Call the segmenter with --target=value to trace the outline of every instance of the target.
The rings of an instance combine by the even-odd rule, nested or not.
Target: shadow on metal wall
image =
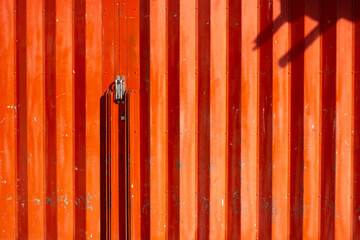
[[[320,5],[322,8],[319,13],[316,8],[305,8],[305,1],[279,0],[274,0],[270,1],[260,1],[264,4],[272,5],[272,1],[281,1],[281,12],[267,27],[262,30],[254,41],[254,51],[260,47],[273,37],[273,36],[289,19],[289,23],[294,23],[306,17],[310,18],[318,23],[316,27],[299,41],[289,49],[287,53],[278,60],[279,65],[283,67],[290,63],[291,60],[298,57],[318,38],[322,35],[326,34],[327,31],[335,27],[338,20],[343,19],[354,22],[358,21],[360,17],[358,14],[354,14],[353,10],[355,3],[351,6],[353,9],[346,9],[342,11],[337,11],[337,9],[341,7],[336,0],[320,1]],[[324,17],[330,13],[332,14],[330,18],[325,19]],[[300,7],[300,9],[293,9],[293,6]],[[289,9],[291,13],[289,17]]]
[[[269,202],[272,206],[271,198],[272,194],[271,190],[272,172],[265,169],[272,169],[272,140],[273,124],[272,120],[273,106],[273,62],[277,62],[280,67],[284,68],[291,64],[289,71],[291,75],[291,97],[290,101],[291,107],[290,123],[291,129],[291,150],[290,190],[291,194],[290,205],[290,239],[302,239],[304,215],[307,210],[304,204],[304,131],[305,117],[304,113],[305,75],[305,53],[314,42],[320,38],[321,49],[319,61],[321,66],[319,70],[321,75],[321,108],[325,109],[320,113],[322,123],[320,131],[322,132],[321,141],[321,177],[320,181],[321,187],[321,204],[320,211],[321,219],[320,228],[321,236],[333,240],[335,232],[335,198],[336,156],[336,126],[340,123],[336,122],[337,78],[336,71],[337,65],[342,63],[337,62],[337,23],[342,19],[355,23],[359,21],[360,15],[355,12],[360,8],[357,0],[347,4],[334,0],[326,0],[315,1],[319,5],[314,8],[312,1],[282,0],[261,0],[260,7],[260,32],[253,41],[253,51],[259,51],[260,71],[260,109],[265,109],[259,120],[265,124],[260,133],[259,153],[260,157],[260,182],[265,184],[260,185],[260,197],[265,200],[260,203],[260,209],[266,209]],[[274,36],[288,21],[289,25],[289,49],[278,59],[274,59]],[[272,210],[267,212],[260,210],[260,218],[268,220],[267,224],[260,226],[260,232],[266,236],[271,235]],[[281,6],[280,14],[273,19],[273,5],[274,1],[280,2]],[[305,34],[305,18],[318,24]],[[359,120],[355,111],[355,129],[359,129]],[[355,81],[354,88],[356,93],[359,89],[359,84]],[[354,104],[358,106],[359,98],[355,94]],[[359,143],[359,138],[355,137],[355,145]],[[354,168],[358,168],[359,163],[355,163]],[[354,235],[359,234],[355,227]],[[354,31],[353,40],[357,37]],[[357,145],[354,151],[359,151]],[[355,174],[355,178],[359,177]]]
[[[129,164],[126,157],[126,143],[125,141],[127,134],[125,125],[129,122],[125,120],[125,105],[124,100],[117,105],[114,101],[112,86],[110,86],[110,90],[106,91],[100,100],[100,186],[101,204],[100,202],[101,212],[101,239],[110,239],[115,236],[121,239],[126,239],[129,233],[129,212],[130,206],[128,206],[129,176]]]

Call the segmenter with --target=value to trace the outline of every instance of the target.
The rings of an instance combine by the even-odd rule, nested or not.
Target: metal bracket
[[[121,76],[121,79],[120,76],[117,76],[115,81],[115,85],[114,89],[115,91],[114,98],[114,102],[118,104],[120,104],[123,99],[124,99],[125,93],[125,76]]]

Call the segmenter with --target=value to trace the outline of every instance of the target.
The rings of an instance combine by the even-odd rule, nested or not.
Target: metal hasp
[[[120,79],[120,76],[117,76],[115,82],[114,90],[115,90],[114,98],[114,102],[118,104],[120,104],[123,99],[124,99],[125,91],[125,78],[123,75]]]

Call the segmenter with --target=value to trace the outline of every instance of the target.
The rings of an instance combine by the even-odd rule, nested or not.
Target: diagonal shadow
[[[265,29],[260,32],[253,42],[255,46],[254,46],[253,50],[257,50],[259,48],[272,38],[275,33],[287,22],[291,23],[297,21],[299,18],[308,17],[318,22],[318,25],[300,41],[298,42],[289,49],[286,54],[281,57],[278,62],[281,67],[285,67],[291,60],[296,58],[305,53],[305,50],[314,43],[316,39],[333,27],[340,19],[344,19],[355,22],[359,20],[360,16],[356,14],[353,14],[353,5],[356,0],[352,0],[351,4],[342,4],[341,1],[333,2],[336,4],[330,4],[326,1],[319,1],[319,8],[317,9],[306,7],[305,8],[302,14],[298,13],[294,15],[289,16],[289,6],[294,0],[273,0],[276,1],[281,1],[281,12]],[[326,11],[326,8],[336,8],[337,12],[335,21],[326,21],[328,22],[321,21],[323,11]]]

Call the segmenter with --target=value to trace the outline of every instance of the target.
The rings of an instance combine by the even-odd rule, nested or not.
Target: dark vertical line
[[[75,176],[75,238],[78,239],[86,239],[86,200],[87,196],[86,191],[86,110],[85,106],[86,102],[86,75],[85,71],[86,61],[86,43],[85,20],[85,15],[86,5],[85,0],[75,0],[74,4],[75,10],[75,17],[74,21],[75,33],[74,39],[75,57],[75,150],[75,169],[76,167]]]
[[[112,190],[111,184],[112,172],[111,174],[112,157],[111,148],[112,150],[111,141],[111,111],[112,98],[111,100],[112,95],[108,93],[106,96],[106,177],[107,203],[106,207],[107,215],[107,235],[108,239],[110,239],[112,235],[111,226],[112,226],[111,219],[111,213],[112,199],[111,194],[112,194],[111,190]]]
[[[198,224],[197,222],[198,230],[198,239],[207,239],[209,238],[210,196],[210,118],[210,23],[210,1],[206,0],[199,0],[198,3],[199,8],[198,13],[198,79],[198,129],[199,133],[198,138],[198,198]]]
[[[56,0],[45,0],[45,153],[46,175],[46,203],[46,225],[45,234],[47,239],[56,239],[57,235],[57,175],[56,160],[57,162],[56,153],[57,138],[56,133],[56,55]]]
[[[126,147],[128,143],[126,139],[126,109],[125,101],[122,101],[119,105],[119,116],[120,114],[118,130],[119,129],[119,180],[119,233],[120,239],[126,239],[128,230],[127,228],[128,222],[127,216],[128,212],[127,205],[127,190],[126,181],[127,177],[126,173],[127,161],[127,149]],[[120,51],[121,47],[127,47],[125,46],[121,46],[120,41],[121,36],[120,32],[121,28],[120,19],[123,14],[123,7],[119,7],[120,1],[118,0],[114,0],[115,8],[115,12],[114,19],[115,23],[114,27],[115,45],[114,47],[115,51],[114,55],[115,75],[119,75],[120,67],[122,59],[121,60]],[[127,15],[127,13],[124,14]]]
[[[297,239],[301,240],[303,236],[303,212],[304,214],[303,203],[304,177],[304,156],[303,152],[304,146],[304,53],[305,47],[303,39],[304,37],[304,18],[305,8],[304,1],[291,0],[291,72],[291,132],[290,169],[290,197],[290,239]]]
[[[141,182],[141,239],[150,239],[150,0],[140,0],[140,154],[141,164],[140,162]]]
[[[76,91],[75,86],[75,75],[73,71],[72,80],[72,107],[71,105],[72,111],[72,148],[73,148],[72,155],[73,160],[72,163],[73,168],[72,173],[72,182],[73,187],[72,191],[74,202],[72,203],[73,209],[72,213],[73,215],[72,219],[73,221],[73,237],[75,240],[76,232],[76,201],[77,203],[76,194],[76,160],[75,155],[76,157],[75,138],[75,120],[76,116],[75,111],[75,107],[76,103],[75,102]],[[72,40],[72,68],[75,69],[75,1],[73,0],[72,3]]]
[[[353,32],[355,40],[354,43],[354,73],[354,140],[353,147],[354,145],[353,159],[354,163],[353,168],[353,177],[354,175],[353,184],[353,193],[354,197],[353,208],[353,239],[359,239],[360,237],[360,179],[360,110],[360,74],[359,76],[360,70],[360,24],[359,20],[360,14],[360,1],[354,0],[353,4],[353,10],[354,32]]]
[[[18,222],[18,233],[19,239],[26,239],[28,236],[28,185],[27,164],[28,160],[27,151],[27,78],[26,53],[27,49],[26,44],[26,34],[27,30],[26,23],[26,2],[20,0],[16,0],[16,74],[16,88],[17,86],[16,93],[17,97],[16,101],[17,111],[17,168],[18,178],[17,192],[18,200],[17,198]]]
[[[228,236],[234,239],[240,239],[241,231],[241,181],[240,183],[241,175],[241,5],[242,1],[238,0],[230,0],[229,3],[229,104],[228,108],[229,116],[229,139],[228,152],[229,156],[228,161],[228,221],[227,228]]]
[[[179,209],[180,199],[179,192],[180,160],[180,155],[179,151],[180,147],[180,115],[179,103],[180,105],[179,80],[180,75],[179,68],[179,23],[180,15],[179,8],[179,0],[173,0],[168,2],[168,82],[168,182],[169,190],[168,197],[168,207],[169,213],[168,217],[169,221],[169,231],[168,233],[169,239],[179,239],[179,224],[180,216]]]
[[[107,235],[108,239],[110,239],[112,235],[111,230],[112,223],[111,222],[111,199],[112,201],[111,194],[111,176],[112,178],[111,169],[112,160],[111,147],[111,98],[112,94],[107,94],[106,97],[106,139],[106,156],[107,154],[106,161],[106,182],[107,196],[106,194],[107,202]]]
[[[127,221],[126,216],[127,212],[126,201],[126,188],[125,184],[126,170],[126,140],[125,142],[126,135],[126,131],[125,122],[126,118],[125,109],[125,101],[120,101],[122,102],[118,105],[119,115],[119,120],[118,125],[119,133],[118,138],[119,136],[119,167],[118,171],[119,179],[119,235],[120,239],[126,239],[127,229]]]
[[[105,235],[106,239],[110,239],[111,234],[110,231],[111,223],[111,219],[110,215],[111,213],[109,205],[111,199],[109,197],[109,193],[111,190],[110,181],[109,183],[110,175],[109,161],[111,156],[110,149],[110,145],[111,137],[109,136],[110,132],[109,119],[110,115],[109,114],[109,95],[111,95],[111,93],[107,92],[107,93],[104,97],[105,107],[104,111],[105,113],[104,123],[105,127],[105,157],[104,161],[105,169],[104,167],[105,173],[105,209],[106,213],[105,224]]]
[[[258,41],[261,42],[260,47],[259,61],[260,63],[259,80],[260,84],[259,111],[259,173],[259,239],[271,239],[272,233],[272,213],[273,209],[272,198],[272,115],[272,103],[273,99],[272,72],[273,71],[272,64],[273,60],[272,47],[273,31],[269,30],[274,27],[272,20],[273,10],[273,0],[260,0],[260,32]]]
[[[44,225],[43,228],[44,235],[43,238],[46,239],[47,237],[47,218],[48,220],[47,213],[46,203],[47,197],[47,168],[46,153],[47,155],[46,148],[46,39],[47,41],[46,34],[46,0],[42,0],[42,34],[43,32],[42,39],[43,42],[42,47],[42,55],[43,53],[42,66],[43,70],[42,89],[43,94],[42,99],[43,103],[42,108],[42,113],[43,121],[42,119],[43,131],[42,135],[43,147],[42,145],[43,154],[44,158],[43,165],[44,172],[42,180],[43,180],[43,191],[45,196],[43,199],[45,200],[45,204],[43,218]]]
[[[15,194],[15,199],[14,203],[15,207],[15,238],[19,240],[19,206],[18,202],[19,192],[17,191],[19,188],[19,184],[18,186],[17,179],[19,178],[18,163],[18,148],[17,144],[18,138],[18,111],[14,119],[14,128],[15,136],[14,143],[14,149],[15,157],[14,161],[16,161],[15,165],[15,169],[12,169],[12,171],[15,171],[15,181],[14,181],[16,185]],[[14,57],[13,61],[14,67],[14,93],[13,91],[14,96],[13,100],[15,104],[16,107],[18,103],[18,90],[17,88],[18,84],[17,63],[18,65],[17,48],[17,36],[18,38],[17,31],[17,1],[13,1],[13,7],[14,11],[13,16],[13,28],[14,32],[13,39],[14,48],[13,51]]]
[[[108,92],[104,92],[106,93],[101,97],[100,102],[100,192],[101,224],[101,239],[106,239],[107,229],[106,230],[107,224],[107,199],[106,172],[107,152],[107,148],[106,115],[107,117],[106,110],[106,100]]]
[[[326,4],[322,4],[321,31],[323,35],[323,58],[322,101],[322,120],[321,173],[321,220],[320,233],[321,239],[334,239],[335,227],[335,176],[336,138],[336,32],[337,12],[337,4],[336,0],[327,0]]]

